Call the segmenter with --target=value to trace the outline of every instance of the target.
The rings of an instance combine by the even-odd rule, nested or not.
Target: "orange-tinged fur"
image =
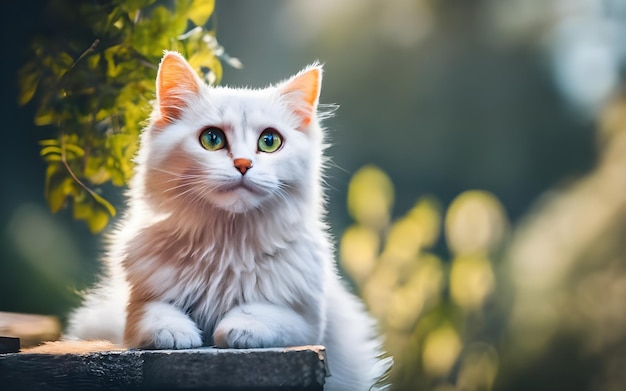
[[[315,111],[320,92],[321,70],[320,68],[315,67],[304,71],[289,81],[282,89],[283,95],[298,94],[298,99],[294,101],[300,102],[304,101],[305,105],[299,104],[294,105],[293,109],[301,118],[303,128],[309,125],[315,112]]]
[[[190,95],[195,95],[199,93],[200,86],[198,78],[195,72],[184,59],[180,54],[173,52],[167,52],[161,62],[159,76],[157,80],[157,94],[159,102],[161,118],[156,122],[164,125],[180,118],[183,110],[187,103],[187,97]]]
[[[130,296],[130,300],[127,306],[126,326],[124,330],[124,341],[127,343],[135,340],[135,336],[139,335],[139,323],[145,312],[144,307],[147,300],[144,296],[148,296],[137,292],[137,289],[133,289]]]

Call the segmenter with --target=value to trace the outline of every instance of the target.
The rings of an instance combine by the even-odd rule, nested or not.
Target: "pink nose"
[[[251,168],[252,168],[252,163],[249,159],[241,158],[237,158],[233,160],[235,168],[243,175]]]

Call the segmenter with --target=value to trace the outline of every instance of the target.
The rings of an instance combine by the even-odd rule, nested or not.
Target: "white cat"
[[[323,68],[314,64],[283,83],[261,90],[237,89],[206,86],[181,55],[167,51],[160,65],[157,78],[157,100],[150,124],[142,134],[135,175],[129,189],[129,207],[117,231],[113,233],[105,262],[106,272],[97,287],[86,295],[82,306],[70,315],[67,337],[83,339],[103,338],[132,347],[181,349],[203,346],[246,348],[325,344],[331,376],[327,379],[327,390],[367,390],[388,370],[390,359],[381,359],[380,343],[374,332],[374,324],[356,298],[346,290],[335,270],[332,247],[324,220],[324,206],[321,173],[324,163],[324,137],[317,108]]]

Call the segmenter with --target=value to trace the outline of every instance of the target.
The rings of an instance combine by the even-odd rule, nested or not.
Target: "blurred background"
[[[622,390],[626,381],[626,199],[626,98],[623,91],[626,60],[626,0],[374,0],[216,1],[217,38],[230,55],[241,59],[243,70],[225,66],[222,84],[261,87],[285,78],[317,59],[325,64],[321,102],[339,104],[335,117],[327,120],[333,164],[328,172],[329,218],[342,271],[379,322],[388,352],[396,358],[391,376],[395,390]],[[3,4],[3,60],[2,119],[6,143],[0,156],[0,310],[64,316],[79,301],[76,293],[94,281],[103,236],[93,235],[67,211],[51,214],[43,197],[45,169],[36,141],[52,136],[54,130],[33,125],[34,105],[17,106],[16,72],[31,55],[29,43],[38,34],[58,35],[60,28],[39,1],[27,0]],[[112,189],[107,196],[121,207],[120,191]]]

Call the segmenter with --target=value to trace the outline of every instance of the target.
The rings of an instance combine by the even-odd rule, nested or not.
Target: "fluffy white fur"
[[[175,53],[167,53],[160,67],[157,85],[162,86],[151,122],[142,135],[135,176],[130,187],[128,209],[117,231],[113,233],[105,262],[106,272],[98,285],[86,295],[83,305],[70,315],[67,338],[82,339],[104,338],[133,347],[158,348],[189,348],[203,345],[242,348],[319,344],[326,345],[331,376],[327,380],[327,390],[367,390],[387,371],[390,361],[383,359],[372,321],[359,301],[344,287],[334,267],[332,246],[325,223],[321,173],[323,162],[324,138],[317,107],[322,68],[313,66],[281,84],[260,90],[208,87],[194,74],[174,89],[162,80],[176,76],[167,72],[193,72],[184,59]],[[227,139],[227,148],[210,152],[199,144],[199,133],[208,126],[215,126],[223,130]],[[258,152],[257,143],[262,130],[270,127],[278,130],[283,138],[283,146],[274,153]],[[249,159],[254,165],[243,175],[232,165],[235,158]],[[163,107],[167,97],[178,103],[175,107]]]

